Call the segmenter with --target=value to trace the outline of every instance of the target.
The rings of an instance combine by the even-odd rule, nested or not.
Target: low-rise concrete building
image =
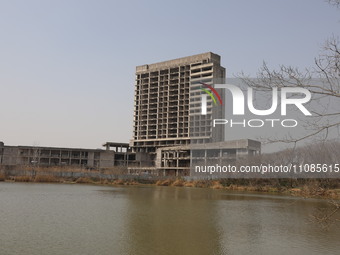
[[[233,165],[237,161],[249,156],[257,155],[261,153],[261,142],[249,139],[241,139],[238,140],[201,144],[195,144],[183,146],[163,147],[158,148],[156,152],[156,157],[155,166],[145,167],[129,167],[129,172],[133,174],[139,174],[145,172],[155,175],[164,176],[171,175],[175,176],[186,175],[184,176],[190,175],[190,168],[195,166],[196,162],[198,164],[209,165],[211,162],[222,165],[228,163]]]
[[[27,166],[31,165],[42,166],[68,166],[92,169],[100,169],[109,168],[117,166],[128,166],[129,161],[134,162],[134,155],[130,149],[129,144],[125,143],[105,143],[106,150],[98,149],[69,148],[55,147],[25,146],[8,146],[1,142],[0,143],[0,165],[5,166]],[[110,150],[114,145],[115,149]]]

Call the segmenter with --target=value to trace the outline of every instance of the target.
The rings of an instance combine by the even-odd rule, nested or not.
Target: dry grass
[[[51,175],[38,175],[34,178],[34,182],[59,182],[62,180],[59,178],[54,177],[56,176]]]
[[[206,180],[198,180],[193,182],[194,187],[201,188],[206,188],[210,187],[211,182]]]
[[[218,181],[214,181],[211,186],[211,188],[216,189],[224,189],[223,185]]]
[[[178,179],[174,181],[171,185],[172,186],[180,187],[184,186],[185,182],[181,179]]]
[[[302,179],[298,180],[274,179],[251,179],[247,180],[241,179],[198,180],[192,181],[186,181],[183,179],[162,179],[157,181],[147,182],[142,180],[120,179],[115,180],[98,178],[82,177],[77,178],[71,177],[65,178],[56,176],[56,172],[62,170],[79,171],[83,171],[86,177],[85,170],[72,168],[67,169],[58,167],[42,168],[36,171],[36,177],[32,176],[32,169],[28,169],[26,174],[18,176],[5,176],[3,172],[0,172],[0,181],[31,182],[64,182],[111,185],[148,185],[182,187],[208,188],[229,190],[234,191],[239,191],[276,192],[293,195],[293,196],[325,198],[336,199],[340,199],[340,190],[339,179],[318,179],[306,180]]]
[[[116,179],[118,180],[113,181],[113,184],[118,185],[125,185],[125,181],[120,179]]]
[[[116,180],[115,180],[111,183],[114,185],[140,185],[142,184],[138,182],[133,180],[124,180],[118,179]]]
[[[189,182],[185,182],[184,185],[184,187],[195,187],[194,183],[190,181]]]
[[[94,183],[94,182],[91,178],[85,177],[80,177],[74,182],[79,183]]]
[[[124,184],[127,185],[140,185],[141,183],[134,181],[128,181]]]
[[[31,182],[32,180],[31,176],[14,176],[13,178],[15,182]]]
[[[157,186],[170,186],[172,184],[172,180],[168,179],[164,180],[158,180],[156,183]]]
[[[102,179],[100,183],[106,185],[111,183],[106,179]]]

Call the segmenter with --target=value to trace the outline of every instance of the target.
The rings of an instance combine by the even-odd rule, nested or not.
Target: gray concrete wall
[[[101,151],[100,154],[100,162],[99,164],[100,168],[109,168],[114,166],[114,156],[115,152],[113,151]]]
[[[20,162],[19,157],[18,159],[18,154],[19,152],[17,147],[4,147],[3,149],[2,164],[5,165],[11,166],[16,165]]]
[[[88,167],[94,167],[94,152],[88,152]]]

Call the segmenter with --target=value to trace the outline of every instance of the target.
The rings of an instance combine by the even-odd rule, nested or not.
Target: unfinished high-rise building
[[[213,119],[224,119],[225,108],[223,104],[225,94],[219,89],[214,88],[214,84],[224,83],[226,74],[225,68],[221,66],[219,55],[210,52],[147,65],[137,66],[136,71],[134,117],[133,136],[131,143],[132,149],[136,154],[137,165],[129,167],[129,172],[139,174],[144,172],[159,175],[189,175],[191,162],[204,159],[205,163],[209,157],[219,162],[223,159],[233,160],[240,156],[257,153],[261,150],[261,143],[247,139],[224,142],[224,125],[212,126]],[[220,103],[213,97],[212,92],[218,97]],[[203,102],[205,107],[203,112]]]
[[[210,52],[201,54],[148,65],[137,66],[136,71],[135,97],[134,112],[134,124],[133,147],[136,152],[143,152],[154,153],[158,147],[181,145],[188,145],[193,138],[199,143],[206,142],[223,141],[224,135],[222,128],[219,132],[212,132],[211,119],[217,116],[222,116],[223,107],[213,108],[211,98],[208,99],[207,115],[200,114],[201,110],[201,105],[200,98],[202,83],[212,85],[213,83],[220,82],[225,78],[225,68],[220,65],[220,56]]]
[[[220,62],[220,55],[209,52],[187,57],[152,64],[137,66],[136,71],[134,113],[133,140],[131,144],[139,165],[129,170],[143,171],[154,170],[163,171],[165,176],[170,170],[175,170],[176,174],[184,172],[189,169],[190,161],[190,150],[189,145],[198,144],[209,144],[213,145],[224,141],[224,129],[223,125],[212,128],[212,119],[221,119],[224,115],[224,109],[222,105],[216,106],[212,97],[206,97],[206,112],[202,115],[202,93],[217,83],[224,83],[226,73]],[[221,103],[224,98],[220,90],[216,89]]]

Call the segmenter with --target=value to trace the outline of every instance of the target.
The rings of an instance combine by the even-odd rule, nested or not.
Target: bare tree
[[[340,124],[340,40],[334,36],[325,42],[320,55],[315,60],[315,67],[301,71],[296,68],[289,66],[282,66],[277,70],[271,70],[265,62],[259,71],[256,79],[252,79],[241,73],[240,77],[245,83],[256,91],[272,91],[273,87],[281,88],[286,87],[299,87],[307,89],[311,92],[312,96],[311,104],[310,104],[312,116],[304,119],[304,124],[309,130],[307,133],[299,137],[287,136],[283,138],[269,138],[267,142],[275,142],[296,143],[304,139],[320,136],[325,140],[331,130],[339,130]],[[292,98],[298,96],[297,94],[291,94]],[[337,2],[339,6],[340,1],[330,1]]]
[[[38,166],[39,168],[40,154],[40,148],[39,148],[37,143],[35,142],[32,148],[31,153],[32,153],[31,160],[29,163],[30,166],[32,170],[31,171],[32,177],[35,178],[37,170]]]
[[[326,1],[332,5],[337,6],[335,7],[340,7],[340,0],[328,0]]]

